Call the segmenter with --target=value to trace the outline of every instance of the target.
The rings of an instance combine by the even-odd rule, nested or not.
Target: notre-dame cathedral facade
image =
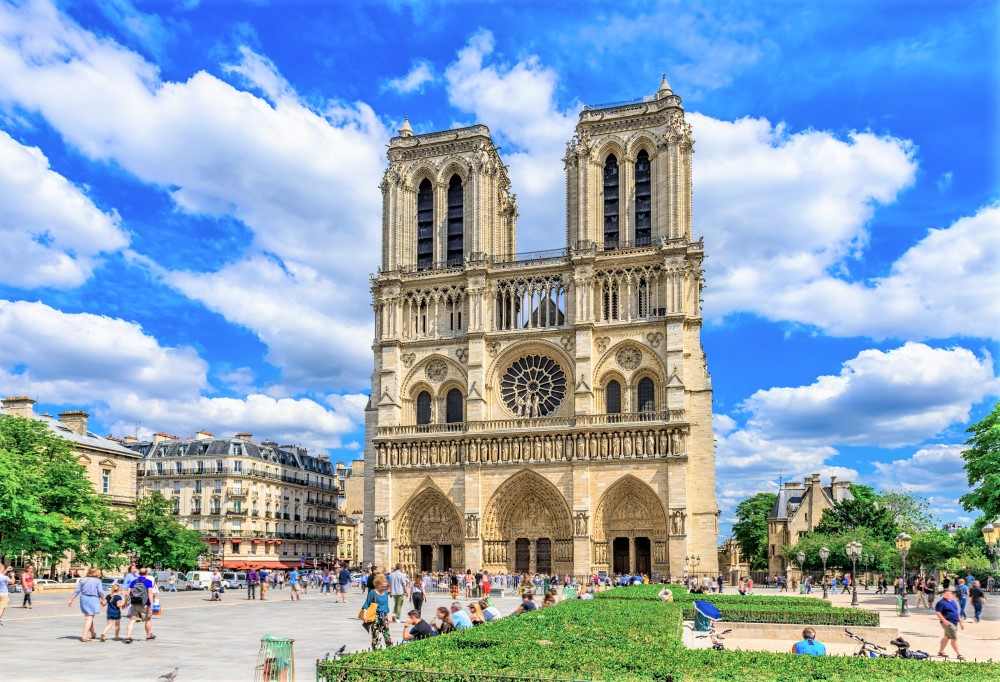
[[[371,400],[366,415],[364,559],[380,566],[401,563],[410,570],[485,569],[495,572],[589,573],[634,571],[674,576],[716,572],[717,514],[710,378],[700,340],[703,243],[692,239],[692,133],[678,97],[664,80],[656,94],[631,103],[584,108],[565,155],[566,201],[565,247],[544,252],[519,253],[515,247],[516,203],[505,167],[485,125],[416,135],[406,122],[390,144],[383,183],[382,264],[371,284],[376,323]]]

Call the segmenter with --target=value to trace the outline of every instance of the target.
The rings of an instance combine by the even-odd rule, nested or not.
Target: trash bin
[[[257,664],[255,670],[254,682],[294,682],[295,677],[294,668],[293,639],[275,637],[267,634],[261,641]]]

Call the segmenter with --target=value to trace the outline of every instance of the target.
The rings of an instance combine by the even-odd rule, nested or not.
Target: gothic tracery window
[[[638,153],[635,165],[635,244],[640,246],[651,244],[651,166],[648,153],[643,150]]]
[[[416,404],[416,421],[417,425],[426,425],[431,423],[431,398],[430,393],[426,391],[422,391],[417,397]]]
[[[425,178],[419,185],[417,201],[417,269],[430,269],[433,265],[433,225],[434,221],[433,198],[433,189],[431,181]]]
[[[464,257],[464,228],[463,224],[464,214],[463,184],[461,179],[456,173],[450,179],[447,197],[448,208],[447,221],[447,264],[451,266],[462,265]]]
[[[619,167],[617,158],[614,154],[610,154],[605,161],[603,176],[604,210],[604,246],[605,250],[617,249],[619,245],[620,206],[619,201]]]
[[[621,384],[616,380],[610,380],[606,386],[605,391],[605,414],[621,414]]]
[[[566,377],[560,366],[550,358],[539,355],[528,355],[517,360],[507,369],[501,381],[501,396],[509,410],[519,417],[535,417],[546,416],[554,412],[562,402],[566,393]]]
[[[653,380],[648,377],[644,377],[638,382],[637,389],[637,403],[639,412],[654,412],[656,408],[655,405],[655,393]]]

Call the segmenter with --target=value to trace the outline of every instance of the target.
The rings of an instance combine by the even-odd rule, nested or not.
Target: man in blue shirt
[[[473,624],[470,617],[467,612],[466,613],[458,601],[452,603],[451,608],[451,617],[454,627],[459,630],[469,629],[473,627]]]
[[[964,628],[959,615],[959,607],[953,591],[947,588],[935,606],[936,613],[943,630],[943,635],[940,642],[938,656],[948,658],[945,648],[949,642],[959,660],[964,660],[959,651],[957,640],[957,628]]]
[[[966,619],[966,609],[968,600],[970,585],[964,578],[959,578],[956,587],[956,595],[958,599],[959,609],[961,618]]]
[[[824,644],[816,641],[816,633],[813,628],[807,627],[802,632],[803,639],[792,646],[792,653],[799,655],[822,656],[826,656],[826,648]]]
[[[297,569],[293,568],[288,575],[288,580],[290,588],[290,600],[300,600],[299,587],[299,583],[300,577]]]
[[[338,574],[338,590],[340,603],[346,603],[346,594],[351,583],[351,574],[346,564],[343,563]]]

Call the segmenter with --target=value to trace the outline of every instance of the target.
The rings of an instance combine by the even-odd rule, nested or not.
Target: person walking
[[[393,605],[393,616],[397,622],[401,617],[403,606],[408,587],[409,579],[406,573],[402,571],[402,565],[397,563],[393,571],[389,574],[388,579]]]
[[[452,600],[457,599],[459,595],[459,576],[455,574],[452,570],[449,570],[449,583],[450,593]]]
[[[411,584],[410,593],[411,602],[414,610],[419,614],[421,614],[424,601],[424,581],[422,573],[417,573]]]
[[[300,601],[301,597],[299,589],[300,587],[300,575],[298,569],[293,567],[291,571],[288,574],[288,582],[290,590],[290,601]]]
[[[168,578],[167,585],[167,591],[175,593],[177,592],[177,571],[171,570]]]
[[[100,580],[100,570],[91,567],[87,572],[86,576],[77,582],[73,593],[67,604],[69,608],[79,596],[80,602],[80,610],[84,617],[84,622],[80,642],[88,642],[96,637],[96,632],[94,624],[94,618],[100,611],[107,595]]]
[[[3,625],[3,616],[9,604],[9,584],[11,583],[11,579],[9,575],[7,566],[2,562],[0,562],[0,625]]]
[[[981,617],[985,602],[986,596],[985,592],[982,588],[981,584],[979,580],[974,580],[970,589],[970,597],[974,612],[974,619],[976,623],[981,622]]]
[[[121,609],[124,600],[121,594],[121,588],[117,583],[112,586],[110,594],[106,600],[106,611],[107,623],[100,636],[102,642],[106,641],[106,635],[114,628],[114,640],[120,640]]]
[[[959,578],[955,589],[958,600],[960,616],[963,620],[969,620],[966,614],[966,610],[969,594],[970,585],[967,583],[965,578]]]
[[[211,594],[210,601],[221,601],[221,596],[223,592],[222,576],[218,569],[213,571],[210,582],[211,586]]]
[[[32,594],[34,590],[35,582],[34,571],[33,566],[29,564],[25,570],[21,577],[21,585],[23,593],[22,608],[27,609],[32,609]]]
[[[373,651],[381,648],[385,648],[392,645],[391,637],[388,625],[394,620],[390,612],[387,590],[388,584],[386,578],[378,574],[373,581],[373,590],[369,591],[361,610],[363,625],[369,632],[371,648]]]
[[[959,650],[957,639],[958,628],[965,629],[959,614],[959,607],[954,592],[950,589],[945,589],[940,599],[935,606],[935,610],[943,631],[943,635],[940,641],[938,656],[944,658],[949,658],[945,649],[949,642],[959,661],[964,659]]]
[[[257,590],[260,578],[258,571],[252,567],[247,573],[247,600],[257,600]]]
[[[146,640],[153,640],[157,637],[153,634],[152,621],[152,598],[151,594],[154,588],[154,582],[147,577],[148,569],[142,567],[137,578],[131,583],[128,593],[128,601],[130,605],[131,613],[126,633],[125,643],[132,643],[132,633],[136,622],[143,622]]]
[[[337,585],[339,601],[341,603],[346,603],[346,595],[352,580],[351,575],[346,563],[341,565],[341,566],[337,576]]]

